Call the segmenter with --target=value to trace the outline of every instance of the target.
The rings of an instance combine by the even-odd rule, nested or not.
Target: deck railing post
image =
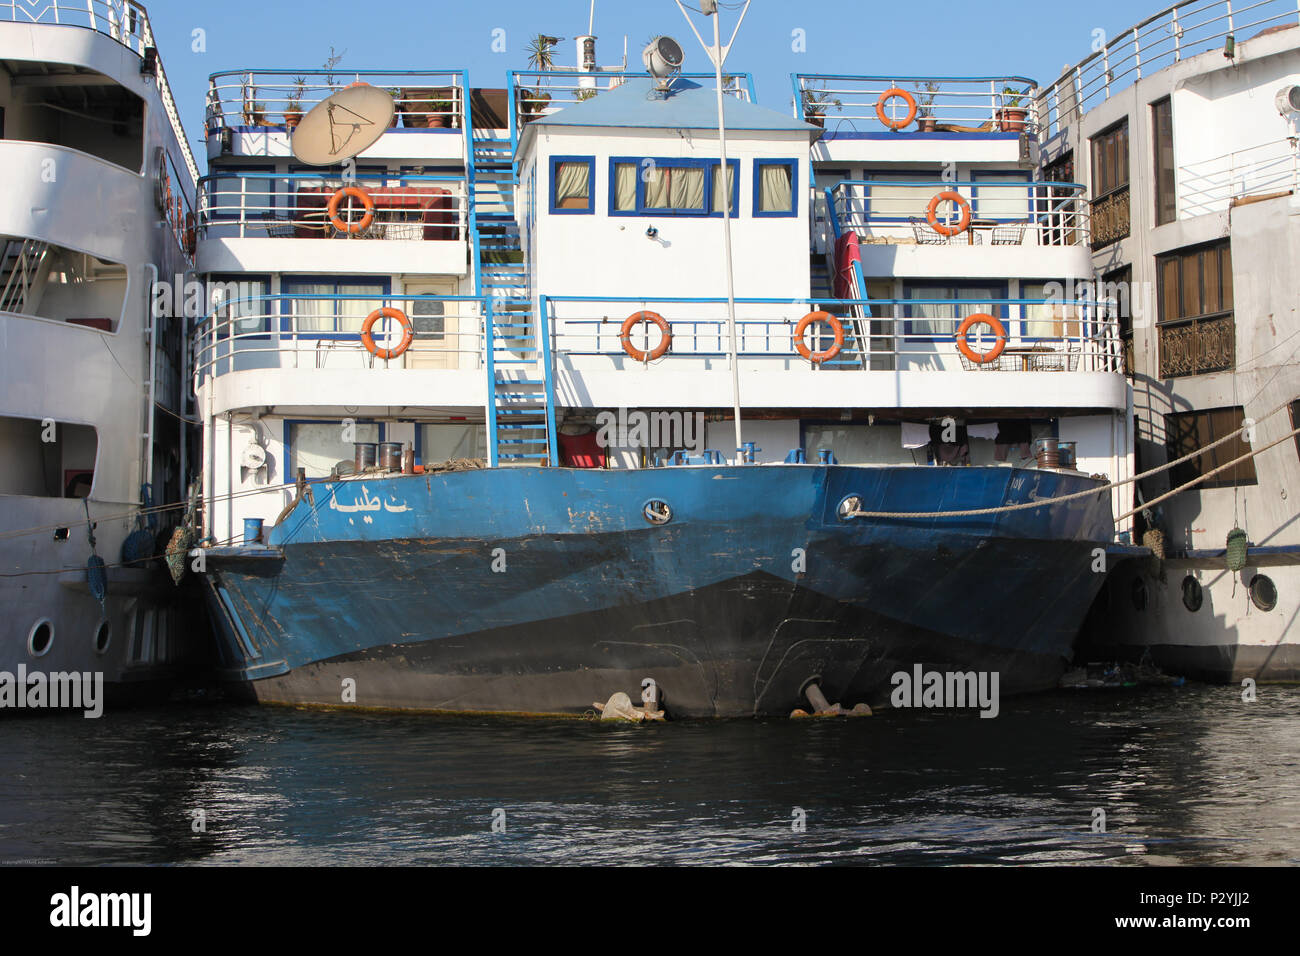
[[[1181,41],[1182,31],[1179,23],[1177,6],[1171,12],[1171,31],[1174,41],[1174,56],[1175,62],[1181,61]],[[1300,4],[1300,0],[1296,1]]]
[[[1228,22],[1228,34],[1232,36],[1235,32],[1233,10],[1232,12],[1231,0],[1225,0],[1225,5]]]
[[[1105,99],[1108,100],[1111,96],[1110,88],[1112,77],[1109,58],[1109,44],[1103,45],[1103,60]]]

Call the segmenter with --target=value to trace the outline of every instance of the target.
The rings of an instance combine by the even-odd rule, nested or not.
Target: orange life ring
[[[401,356],[409,347],[413,340],[413,327],[408,317],[401,310],[391,307],[382,307],[371,312],[362,324],[361,339],[365,348],[378,358],[387,360]],[[391,349],[378,349],[371,333],[375,323],[382,317],[397,319],[403,327],[403,337],[397,346]]]
[[[796,351],[804,358],[812,362],[820,363],[832,359],[838,355],[844,343],[844,332],[842,324],[836,317],[825,311],[815,311],[807,314],[797,324],[794,331],[794,343]],[[804,335],[809,326],[816,322],[825,322],[829,324],[834,335],[834,341],[831,347],[821,352],[812,352],[804,342]]]
[[[985,364],[994,360],[1003,352],[1007,342],[1007,330],[996,317],[983,313],[976,313],[967,317],[961,324],[956,333],[958,347],[962,354],[971,361],[978,364]],[[972,349],[967,338],[970,329],[978,323],[989,326],[997,340],[992,349],[987,352],[979,353]]]
[[[337,231],[353,234],[359,233],[371,225],[374,219],[375,205],[368,192],[362,188],[353,186],[345,186],[335,192],[328,203],[327,210],[332,225]],[[343,199],[348,196],[357,199],[361,202],[366,211],[362,219],[355,223],[345,223],[338,215],[340,205]]]
[[[880,122],[888,128],[897,131],[909,125],[917,115],[918,107],[915,98],[907,91],[897,87],[892,87],[881,94],[876,105],[876,111]],[[891,119],[885,114],[885,106],[888,101],[895,98],[901,98],[908,104],[908,112],[905,118],[900,121]]]
[[[671,325],[660,314],[647,310],[642,310],[627,317],[621,325],[620,340],[625,352],[636,361],[640,362],[658,359],[668,352],[672,339]],[[660,343],[648,353],[642,351],[633,346],[630,339],[632,328],[641,321],[651,322],[661,330],[662,334]]]
[[[943,191],[934,196],[927,207],[927,219],[932,228],[939,234],[948,237],[952,237],[960,234],[968,228],[971,220],[971,208],[969,202],[960,194],[954,191]],[[950,201],[956,204],[961,211],[961,219],[954,227],[938,222],[937,209],[939,203],[944,201]]]

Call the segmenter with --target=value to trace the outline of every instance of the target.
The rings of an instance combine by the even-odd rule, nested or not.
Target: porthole
[[[1203,588],[1193,575],[1187,575],[1182,581],[1182,599],[1187,610],[1194,613],[1200,610],[1203,604]]]
[[[94,638],[94,649],[97,654],[105,654],[109,647],[111,642],[111,626],[109,621],[106,619],[101,621],[96,630]]]
[[[643,504],[643,515],[646,521],[653,525],[663,525],[672,520],[672,512],[670,506],[664,501],[660,499],[651,499]]]
[[[1140,576],[1133,579],[1131,587],[1131,596],[1132,602],[1136,610],[1141,611],[1145,611],[1148,605],[1148,599],[1147,588],[1144,580]]]
[[[1249,589],[1251,599],[1256,607],[1265,612],[1270,611],[1276,607],[1278,595],[1274,582],[1268,577],[1264,575],[1255,575],[1250,582]]]
[[[851,495],[844,498],[839,504],[837,508],[837,513],[840,519],[845,521],[850,520],[856,512],[862,510],[862,502],[861,498],[855,495]]]
[[[46,655],[52,646],[54,638],[54,628],[52,622],[47,619],[41,619],[34,624],[29,634],[27,645],[30,655],[38,658]]]

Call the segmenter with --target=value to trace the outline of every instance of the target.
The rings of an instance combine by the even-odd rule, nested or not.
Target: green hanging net
[[[1247,532],[1237,527],[1227,534],[1226,549],[1226,562],[1228,570],[1234,572],[1241,571],[1247,564],[1248,541]]]

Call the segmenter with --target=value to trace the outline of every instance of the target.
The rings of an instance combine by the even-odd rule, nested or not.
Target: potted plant
[[[1022,104],[1022,97],[1026,95],[1026,91],[1017,91],[1007,85],[1002,92],[1002,105],[997,114],[1000,129],[1004,132],[1024,132],[1028,111]]]
[[[284,117],[285,124],[289,129],[296,128],[302,118],[302,100],[305,93],[306,77],[299,76],[294,79],[294,85],[287,102]]]
[[[265,104],[259,100],[254,99],[248,105],[245,110],[245,117],[246,125],[256,127],[266,126]]]
[[[448,126],[452,105],[448,98],[446,89],[422,88],[408,88],[400,91],[403,105],[403,125],[408,128],[439,128]]]
[[[805,122],[824,128],[826,112],[832,107],[839,107],[843,104],[824,90],[805,87],[802,93],[802,107]]]
[[[919,132],[935,132],[937,127],[937,120],[934,115],[934,102],[940,87],[938,82],[934,80],[928,80],[921,83],[913,84],[918,93],[917,100],[917,120]]]
[[[326,84],[332,92],[337,86],[337,80],[333,72],[344,57],[346,50],[336,53],[335,48],[331,45],[329,55],[322,65],[322,69],[325,73]]]
[[[554,66],[553,47],[558,39],[546,35],[538,34],[530,39],[526,48],[529,66],[539,71],[550,71]],[[520,113],[525,123],[539,115],[550,105],[551,96],[542,86],[539,78],[538,86],[534,89],[520,87],[517,94]]]
[[[595,88],[589,87],[585,87],[577,90],[575,94],[576,101],[580,102],[584,102],[596,96],[598,92]]]

